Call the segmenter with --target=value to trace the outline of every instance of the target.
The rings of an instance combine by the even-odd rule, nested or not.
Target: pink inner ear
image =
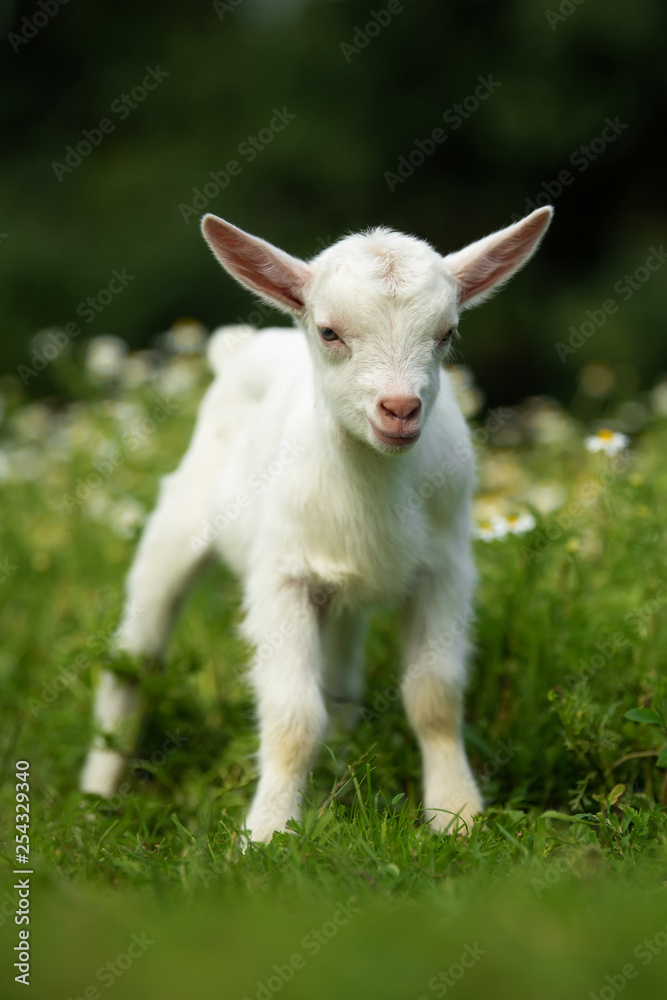
[[[548,224],[549,216],[540,212],[534,214],[516,225],[480,241],[455,255],[450,267],[460,285],[459,302],[462,303],[489,290],[511,276],[531,255]]]
[[[309,276],[308,268],[304,263],[284,253],[263,240],[248,234],[213,216],[206,216],[203,225],[204,234],[221,263],[240,281],[266,297],[277,301],[291,310],[303,311],[304,307],[302,293]]]

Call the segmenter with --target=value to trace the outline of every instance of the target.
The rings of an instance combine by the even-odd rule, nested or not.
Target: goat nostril
[[[401,420],[416,420],[420,413],[421,409],[421,401],[416,397],[391,397],[380,401],[379,408],[381,416]]]

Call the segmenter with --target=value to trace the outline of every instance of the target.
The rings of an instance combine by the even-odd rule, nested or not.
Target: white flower
[[[4,464],[4,476],[6,480],[16,482],[31,482],[41,479],[48,471],[48,459],[46,451],[29,446],[9,450],[4,453],[6,460]]]
[[[504,538],[508,532],[505,517],[496,516],[479,522],[475,526],[473,532],[474,536],[487,542]]]
[[[474,377],[472,371],[468,366],[462,365],[448,365],[447,372],[455,390],[472,388],[474,384]]]
[[[73,403],[61,415],[51,437],[51,441],[64,457],[76,450],[87,451],[98,438],[100,432],[91,414],[89,407],[80,403]]]
[[[124,358],[122,365],[121,378],[124,385],[132,388],[142,385],[156,377],[160,358],[157,352],[145,350],[133,353]]]
[[[114,419],[123,431],[125,429],[145,415],[144,409],[136,401],[120,400],[103,400],[99,406],[100,412],[105,416]]]
[[[89,516],[95,520],[103,523],[108,520],[109,513],[112,507],[113,503],[111,496],[102,489],[98,488],[90,496],[87,500],[86,509]]]
[[[524,534],[532,530],[536,527],[536,521],[532,514],[525,512],[508,515],[505,519],[505,525],[507,533],[518,535]]]
[[[186,353],[201,353],[206,343],[206,332],[203,326],[199,321],[189,318],[184,318],[177,321],[165,335],[164,340],[166,349],[171,352],[179,354]]]
[[[526,402],[523,409],[523,420],[531,440],[538,444],[560,444],[573,435],[573,421],[557,402],[547,397],[533,397]]]
[[[181,356],[166,361],[156,380],[159,392],[167,396],[184,394],[200,380],[203,372],[203,365],[200,360],[194,357],[187,358]]]
[[[472,371],[465,365],[451,365],[447,369],[461,412],[468,418],[478,413],[484,403],[484,395],[479,388],[475,386]]]
[[[604,428],[587,438],[584,443],[586,448],[591,452],[604,452],[612,457],[628,446],[630,440],[627,435]]]
[[[110,513],[111,523],[111,527],[116,534],[124,538],[130,538],[134,537],[136,529],[143,521],[145,517],[145,510],[139,502],[130,497],[126,497],[115,504]]]
[[[18,437],[33,442],[43,443],[44,439],[52,426],[54,418],[53,411],[42,403],[31,403],[20,408],[15,414],[13,420],[13,427]]]
[[[92,455],[97,459],[107,460],[117,453],[117,448],[114,442],[99,432],[91,448]]]
[[[525,512],[506,515],[492,513],[477,520],[473,530],[474,536],[485,541],[492,541],[501,539],[511,534],[516,535],[524,534],[536,528],[536,521],[532,514]]]
[[[554,481],[535,484],[528,492],[526,498],[541,514],[547,514],[561,506],[565,501],[567,495],[565,488],[559,483]]]
[[[652,406],[656,413],[662,416],[667,416],[667,379],[663,378],[653,389],[650,394]]]
[[[122,339],[112,335],[101,335],[92,340],[88,346],[86,354],[85,365],[88,372],[96,381],[108,381],[118,376],[122,369],[127,349],[127,345]]]
[[[631,432],[636,432],[643,428],[646,423],[649,416],[648,409],[640,401],[629,399],[622,402],[618,407],[616,411],[615,417],[625,429]]]

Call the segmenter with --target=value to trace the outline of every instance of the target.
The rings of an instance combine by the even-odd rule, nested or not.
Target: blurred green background
[[[34,755],[33,995],[39,1000],[107,994],[96,970],[128,949],[134,933],[156,945],[113,983],[115,998],[431,998],[445,994],[431,982],[478,942],[487,954],[456,984],[456,998],[663,997],[667,961],[665,811],[656,803],[663,735],[624,720],[628,707],[647,706],[663,682],[664,607],[644,616],[628,653],[571,691],[565,680],[620,621],[637,620],[664,582],[665,383],[641,420],[635,402],[666,372],[663,243],[667,12],[660,0],[0,0],[0,398],[10,411],[0,520],[0,573],[16,573],[3,594],[4,775],[19,754]],[[487,791],[495,804],[472,841],[458,846],[425,838],[411,815],[385,811],[374,827],[345,805],[329,824],[238,857],[227,824],[240,814],[254,779],[248,695],[232,630],[239,595],[225,576],[221,588],[201,588],[184,620],[164,703],[177,719],[202,720],[184,763],[179,757],[117,808],[81,801],[73,786],[89,730],[90,678],[83,678],[35,718],[29,705],[116,612],[121,571],[128,563],[136,524],[125,533],[107,529],[122,502],[144,511],[188,438],[202,383],[178,380],[182,358],[169,358],[156,385],[180,405],[179,416],[138,452],[108,485],[108,507],[62,510],[62,491],[73,492],[100,449],[144,412],[149,389],[93,383],[66,359],[31,372],[41,332],[78,323],[73,352],[104,333],[144,349],[183,316],[208,325],[288,321],[256,303],[221,272],[201,238],[197,220],[206,209],[308,258],[345,232],[382,224],[424,237],[445,254],[552,201],[557,217],[536,259],[494,302],[464,318],[458,359],[472,368],[490,406],[555,395],[583,425],[598,417],[601,396],[634,402],[636,430],[651,417],[638,466],[569,529],[558,529],[562,498],[542,526],[556,542],[526,569],[518,538],[498,549],[481,542],[480,662],[468,735],[480,768],[498,740],[517,737],[519,753]],[[554,408],[533,441],[525,469],[503,446],[523,441],[519,432],[488,449],[481,482],[514,502],[525,484],[576,491],[606,470]],[[416,752],[398,705],[358,736],[365,751],[378,755],[374,780],[387,794],[416,791]],[[14,981],[13,826],[0,835],[0,997],[22,995]],[[313,958],[302,942],[351,899],[359,911]],[[393,676],[394,648],[388,624],[374,634],[374,681]],[[20,407],[16,389],[57,402],[89,396],[85,407]],[[296,952],[309,958],[285,987],[263,988]],[[13,786],[0,785],[0,819],[13,818]],[[623,963],[636,962],[638,980],[618,987]],[[646,938],[658,944],[645,966],[635,951]],[[338,772],[320,764],[318,796]]]
[[[630,294],[622,290],[664,237],[665,5],[658,0],[507,1],[427,0],[371,4],[369,0],[191,0],[186,4],[165,0],[157,7],[127,2],[24,0],[3,4],[2,117],[4,140],[0,169],[1,373],[31,364],[31,339],[41,330],[77,321],[83,339],[110,332],[141,348],[181,316],[193,316],[209,326],[248,319],[256,309],[250,297],[220,273],[198,231],[198,219],[205,208],[306,258],[345,232],[381,223],[422,236],[445,253],[508,223],[537,203],[554,202],[557,218],[538,257],[497,301],[465,319],[460,359],[473,368],[489,402],[511,403],[531,394],[550,393],[569,403],[582,365],[596,359],[618,367],[630,394],[667,366],[662,271],[640,273]],[[619,307],[578,351],[562,360],[556,350],[610,298]],[[76,310],[124,268],[133,279],[98,312]],[[48,366],[27,385],[35,396],[64,392]],[[239,167],[226,185],[211,180],[234,159]],[[412,175],[396,181],[393,175],[412,158]],[[439,127],[447,137],[437,145],[429,137]],[[274,108],[294,118],[277,121]]]

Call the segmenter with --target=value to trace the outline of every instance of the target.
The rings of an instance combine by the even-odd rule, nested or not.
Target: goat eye
[[[452,338],[453,334],[457,332],[456,328],[453,328],[445,334],[438,343],[438,347],[443,348],[448,346]]]
[[[339,340],[339,338],[333,329],[329,328],[318,328],[320,336],[325,342],[333,342]]]

